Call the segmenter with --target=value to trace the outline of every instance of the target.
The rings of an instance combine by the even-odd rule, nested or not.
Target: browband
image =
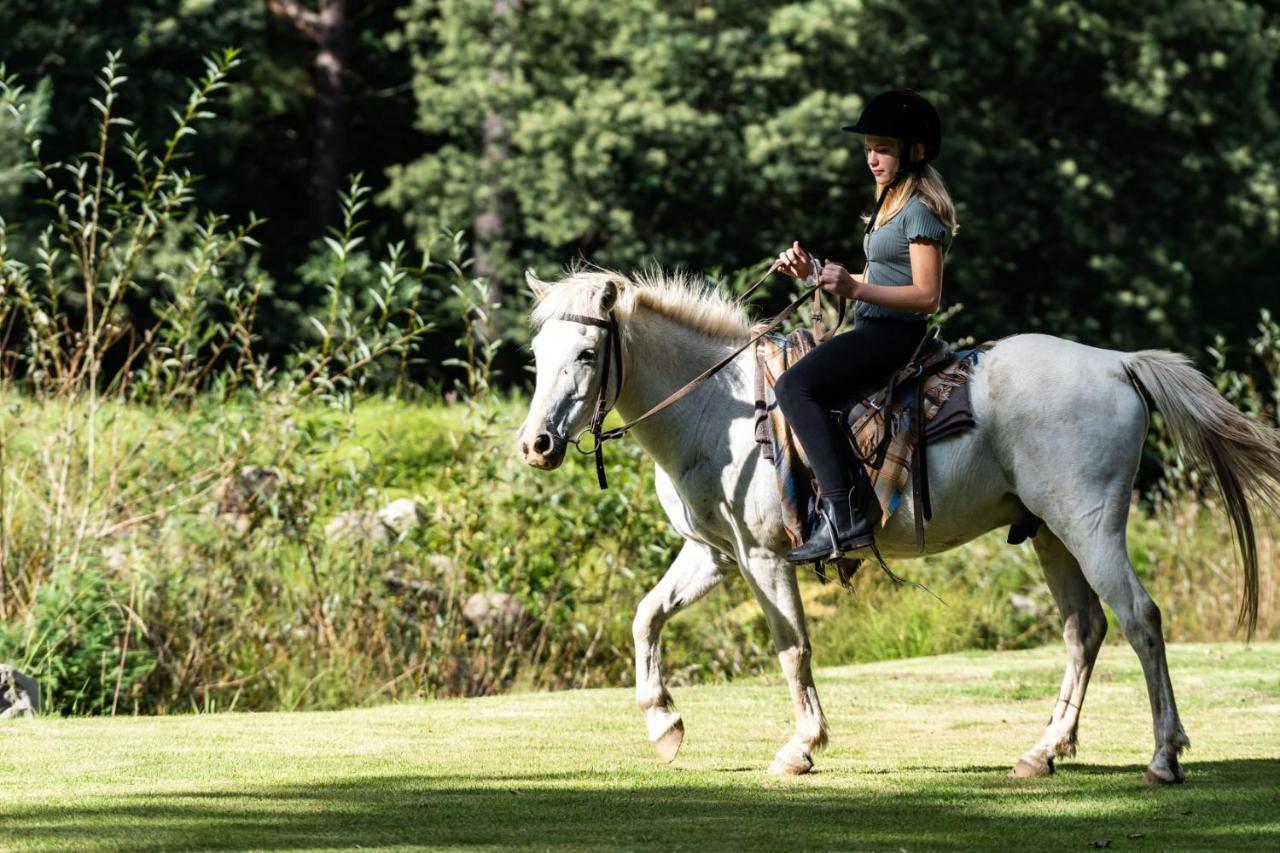
[[[610,322],[604,319],[575,314],[559,314],[556,319],[580,323],[588,325],[606,328],[610,328]]]

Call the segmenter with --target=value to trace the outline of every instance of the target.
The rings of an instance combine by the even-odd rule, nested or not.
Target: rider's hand
[[[854,298],[855,279],[842,265],[832,261],[828,261],[819,273],[819,283],[824,290],[835,295],[847,298]]]
[[[785,274],[800,279],[806,279],[813,271],[813,262],[808,254],[796,241],[792,247],[779,255],[777,270]]]

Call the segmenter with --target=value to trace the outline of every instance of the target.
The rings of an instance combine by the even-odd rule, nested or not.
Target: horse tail
[[[1131,381],[1164,416],[1177,451],[1185,458],[1209,465],[1225,506],[1244,569],[1244,589],[1237,623],[1246,625],[1249,638],[1256,627],[1258,604],[1258,557],[1250,499],[1257,501],[1272,512],[1280,512],[1280,431],[1256,423],[1228,402],[1185,355],[1163,350],[1144,350],[1124,355],[1124,367]]]

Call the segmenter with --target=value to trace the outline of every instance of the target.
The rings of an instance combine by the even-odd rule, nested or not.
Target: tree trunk
[[[319,0],[318,49],[313,67],[316,87],[316,111],[311,183],[313,231],[317,235],[323,234],[328,227],[337,224],[339,211],[338,196],[347,160],[347,108],[344,87],[349,58],[349,43],[347,21],[347,0]]]
[[[316,46],[313,72],[316,95],[310,182],[311,219],[313,235],[320,236],[338,221],[338,195],[347,158],[347,113],[344,87],[349,59],[348,0],[318,0],[318,9],[308,8],[296,0],[266,0],[268,9],[286,20]]]
[[[507,215],[512,206],[510,194],[504,183],[503,169],[510,154],[510,122],[500,106],[491,106],[485,115],[482,130],[481,186],[477,195],[477,207],[472,221],[474,268],[476,276],[486,278],[488,285],[488,301],[490,305],[502,305],[506,289],[501,268],[508,249],[506,238]],[[516,16],[520,10],[522,0],[492,0],[493,25],[489,48],[489,81],[493,92],[501,94],[510,76],[510,65],[514,59],[516,35]],[[485,342],[495,340],[491,314],[488,321],[477,326],[477,332]]]

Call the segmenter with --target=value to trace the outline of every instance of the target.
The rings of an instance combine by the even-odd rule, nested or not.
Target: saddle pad
[[[816,525],[818,486],[802,447],[787,423],[772,394],[773,383],[783,371],[815,346],[812,336],[803,329],[786,336],[770,335],[757,342],[757,404],[756,437],[763,456],[774,463],[786,532],[794,546],[805,540]],[[982,348],[956,352],[954,362],[941,371],[925,378],[923,383],[926,444],[973,427],[974,423],[966,384]],[[894,433],[881,468],[866,467],[882,512],[882,526],[897,509],[910,478],[912,456],[911,419],[915,417],[915,395],[920,392],[920,382],[902,389],[887,408]],[[882,436],[885,424],[885,411],[871,408],[870,397],[859,402],[844,417],[860,456],[867,458]]]
[[[882,525],[886,523],[899,504],[910,478],[914,447],[912,421],[916,416],[916,395],[924,393],[923,413],[926,444],[937,435],[930,428],[958,388],[965,390],[957,403],[963,403],[963,408],[954,407],[946,422],[939,424],[953,434],[973,426],[973,415],[968,405],[967,382],[977,358],[977,349],[956,354],[955,361],[944,369],[899,392],[887,407],[892,426],[892,437],[884,460],[878,471],[868,465],[867,470],[882,510]],[[886,410],[872,408],[868,398],[852,408],[845,419],[860,457],[869,458],[884,434]]]

